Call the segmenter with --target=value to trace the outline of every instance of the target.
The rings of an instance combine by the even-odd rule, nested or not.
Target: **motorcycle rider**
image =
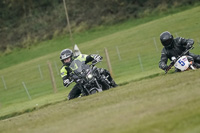
[[[167,63],[168,59],[173,60],[171,59],[173,56],[177,58],[180,55],[187,49],[189,49],[193,46],[194,42],[194,40],[192,39],[187,39],[180,37],[174,38],[172,34],[170,32],[166,31],[160,34],[160,40],[162,44],[165,47],[162,50],[161,54],[161,58],[159,64],[159,68],[163,69],[161,70],[166,70],[168,68]],[[189,53],[185,54],[191,56],[196,64],[195,65],[196,68],[200,68],[200,65],[197,63],[200,63],[200,55],[196,55],[192,53],[188,52]]]
[[[86,64],[94,60],[97,62],[98,62],[103,58],[99,55],[95,54],[89,55],[81,54],[75,57],[72,50],[70,49],[65,49],[61,51],[60,55],[60,59],[63,64],[63,65],[60,70],[61,76],[63,80],[63,85],[66,87],[68,87],[70,83],[70,75],[71,69],[69,67],[71,63],[75,58],[81,61],[85,61]],[[68,100],[70,100],[79,97],[79,96],[81,93],[81,89],[80,89],[78,84],[76,84],[72,89],[68,95]],[[108,80],[110,81],[110,85],[114,87],[118,86],[117,85],[112,78],[109,72],[106,70],[102,68],[99,68],[101,72],[108,76]]]

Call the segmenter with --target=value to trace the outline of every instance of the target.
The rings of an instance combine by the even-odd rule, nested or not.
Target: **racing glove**
[[[69,79],[65,79],[63,82],[64,86],[67,87],[70,85],[70,80]]]
[[[194,41],[192,40],[190,40],[187,42],[186,49],[188,49],[192,48],[192,47],[194,43]]]
[[[161,63],[159,67],[163,70],[165,71],[169,68],[168,67],[166,64],[162,63]]]
[[[191,49],[193,45],[189,43],[186,45],[186,49]]]
[[[92,55],[95,61],[98,62],[102,60],[102,57],[99,55]]]

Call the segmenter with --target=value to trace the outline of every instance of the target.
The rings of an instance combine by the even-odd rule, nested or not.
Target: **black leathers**
[[[183,53],[186,49],[187,46],[189,45],[193,45],[194,43],[195,42],[191,39],[185,39],[181,37],[178,37],[174,39],[171,47],[169,48],[165,48],[165,46],[162,50],[161,55],[161,59],[159,63],[159,68],[160,68],[164,70],[168,67],[167,64],[168,59],[172,60],[171,59],[171,57],[175,56],[176,57],[177,57]],[[196,55],[189,52],[186,54],[189,55],[193,57],[194,58],[194,62],[200,63],[200,55]]]

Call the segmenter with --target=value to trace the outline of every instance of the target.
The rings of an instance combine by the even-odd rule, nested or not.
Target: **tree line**
[[[63,0],[43,0],[39,1],[31,0],[1,0],[0,3],[0,51],[4,52],[9,49],[17,47],[23,48],[42,40],[52,39],[54,37],[62,34],[66,34],[67,30],[67,24],[63,2]],[[67,7],[71,25],[73,30],[78,32],[84,30],[100,25],[117,23],[131,18],[141,18],[153,13],[165,12],[170,8],[175,8],[183,6],[190,5],[200,2],[200,0],[180,0],[160,0],[103,0],[99,1],[89,0],[66,0],[66,5]]]

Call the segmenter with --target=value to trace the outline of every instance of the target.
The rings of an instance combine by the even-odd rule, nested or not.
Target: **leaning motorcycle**
[[[176,71],[185,71],[190,69],[194,70],[196,69],[195,67],[195,63],[192,57],[187,55],[186,55],[189,51],[190,50],[194,48],[193,46],[192,48],[188,49],[185,51],[179,56],[177,58],[173,56],[171,59],[172,60],[170,64],[166,70],[165,71],[166,74],[173,66],[176,68]]]
[[[98,68],[95,66],[98,62],[93,61],[91,65],[85,64],[85,62],[84,61],[76,60],[77,59],[73,60],[70,66],[69,66],[72,72],[70,73],[71,81],[70,83],[74,82],[78,84],[80,89],[81,89],[81,96],[85,96],[93,94],[98,92],[102,92],[102,91],[110,89],[112,87],[108,79],[108,75],[105,75],[105,74],[101,72],[101,68]]]

